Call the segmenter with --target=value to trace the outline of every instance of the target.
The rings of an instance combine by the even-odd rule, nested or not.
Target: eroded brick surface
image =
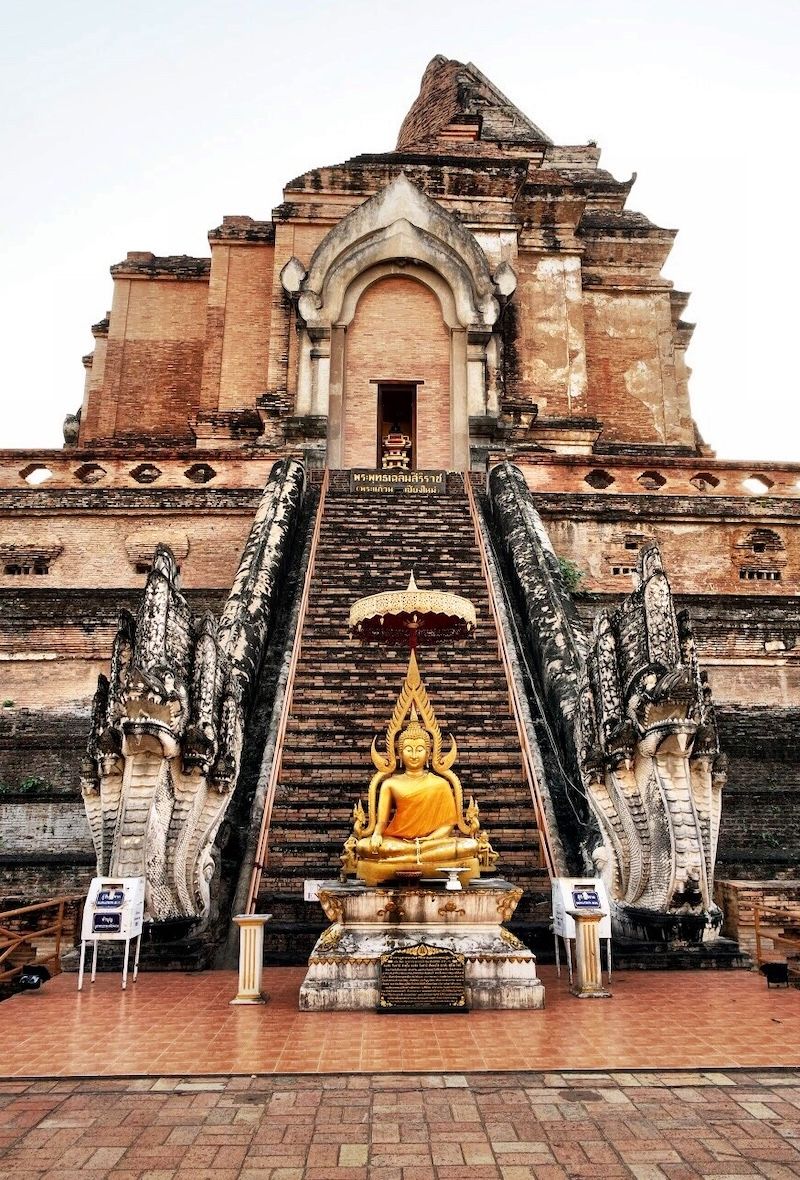
[[[249,1180],[457,1180],[531,1180],[614,1177],[653,1180],[748,1176],[785,1180],[800,1175],[800,1074],[794,1071],[670,1073],[434,1074],[192,1078],[152,1077],[130,1080],[50,1080],[0,1083],[0,1177],[53,1177],[79,1173],[116,1180],[170,1180],[174,1177],[245,1178]]]

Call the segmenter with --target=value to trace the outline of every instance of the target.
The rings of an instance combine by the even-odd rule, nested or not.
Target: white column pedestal
[[[612,995],[602,984],[602,965],[599,932],[600,923],[603,916],[601,912],[576,911],[567,911],[574,918],[576,927],[576,976],[571,992],[579,998],[608,998]]]
[[[245,914],[236,916],[232,919],[240,929],[238,994],[229,1002],[233,1005],[264,1004],[269,997],[262,993],[264,926],[270,920],[272,915]]]

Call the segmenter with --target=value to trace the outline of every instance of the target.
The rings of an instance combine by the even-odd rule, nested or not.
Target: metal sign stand
[[[96,980],[99,945],[101,941],[125,941],[121,989],[127,988],[131,940],[135,940],[136,944],[133,964],[132,981],[137,982],[143,922],[145,881],[143,877],[113,879],[94,878],[90,885],[83,913],[80,956],[77,990],[83,989],[87,943],[93,943],[90,983]]]
[[[129,963],[130,937],[125,942],[121,988],[126,991]],[[88,940],[82,940],[81,944],[80,961],[77,990],[82,990],[85,970],[85,954]],[[95,983],[100,937],[92,940],[93,946],[90,983]],[[132,982],[136,982],[138,975],[141,941],[141,931],[136,937],[136,944],[132,975]]]

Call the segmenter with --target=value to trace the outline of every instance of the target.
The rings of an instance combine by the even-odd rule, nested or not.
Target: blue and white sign
[[[599,878],[571,878],[562,877],[552,879],[553,930],[555,935],[572,941],[576,938],[575,920],[568,911],[599,912],[603,915],[599,924],[599,939],[611,939],[610,907],[604,882]]]
[[[99,941],[119,941],[125,943],[123,964],[122,987],[126,989],[130,943],[135,938],[136,944],[133,973],[133,981],[137,979],[143,921],[145,893],[145,877],[118,878],[114,879],[95,877],[90,884],[83,912],[81,935],[81,950],[77,989],[82,991],[87,943],[93,943],[91,982],[95,982]]]

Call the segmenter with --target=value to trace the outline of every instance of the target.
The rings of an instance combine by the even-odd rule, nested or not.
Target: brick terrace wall
[[[55,852],[92,854],[92,840],[82,800],[25,800],[21,798],[6,802],[0,795],[0,829],[3,833],[2,854],[7,855],[14,853],[28,853]]]
[[[180,566],[182,583],[185,588],[230,588],[242,548],[252,523],[252,513],[168,512],[105,512],[95,513],[53,513],[47,516],[20,514],[0,521],[0,543],[40,546],[62,546],[61,554],[51,563],[48,575],[7,575],[0,566],[0,588],[18,592],[28,589],[79,587],[143,587],[144,575],[136,569],[137,555],[150,553],[159,541],[172,547]]]
[[[213,244],[209,295],[202,398],[203,409],[214,412],[255,406],[256,397],[267,388],[274,254],[272,244],[236,245],[224,242]]]
[[[637,541],[639,546],[651,539],[658,541],[671,586],[675,592],[781,597],[800,593],[800,521],[761,519],[756,515],[726,522],[718,517],[713,501],[698,499],[695,503],[695,520],[665,510],[662,519],[648,519],[631,504],[627,512],[614,513],[610,504],[606,519],[579,519],[574,515],[559,517],[547,513],[547,528],[557,553],[574,562],[582,573],[582,589],[626,593],[632,588],[632,575],[612,571],[636,566],[639,549],[626,549],[626,543]],[[755,554],[747,544],[756,529],[766,528],[775,533],[784,547],[774,553]],[[760,566],[777,569],[781,580],[772,581],[742,580],[739,569]],[[747,504],[738,507],[742,515],[753,509]]]
[[[612,293],[584,291],[584,304],[588,382],[588,413],[604,423],[604,440],[693,446],[694,436],[688,399],[684,398],[678,403],[669,297],[667,293]]]
[[[797,756],[797,735],[800,730],[800,708],[770,708],[721,706],[717,708],[721,746],[730,758],[729,780],[724,791],[719,857],[720,871],[750,878],[774,876],[777,870],[790,870],[793,877],[800,869],[800,767]]]
[[[79,787],[79,772],[89,726],[89,706],[81,710],[44,710],[0,709],[0,896],[32,901],[83,890],[94,871],[95,857]],[[55,683],[69,677],[69,670],[59,668],[59,676],[50,676]]]
[[[48,711],[26,710],[17,707],[0,709],[0,783],[3,789],[0,799],[17,798],[23,781],[31,777],[42,779],[48,786],[42,789],[49,799],[79,801],[80,761],[83,756],[90,723],[89,709]]]
[[[3,779],[3,759],[9,757],[8,748],[22,750],[20,729],[4,748],[2,734],[20,720],[20,710],[44,710],[35,728],[42,738],[36,757],[40,761],[42,749],[51,748],[57,760],[62,760],[64,750],[75,745],[80,757],[89,722],[89,708],[100,672],[108,673],[111,650],[121,608],[137,611],[142,592],[71,590],[49,592],[40,590],[16,595],[0,594],[0,780],[14,783],[30,772],[54,781],[51,771],[20,769],[16,779]],[[195,615],[208,608],[218,615],[227,594],[187,592]],[[77,710],[82,717],[62,730],[62,721],[48,716],[52,711],[59,715]],[[76,762],[71,783],[76,791],[78,782]],[[13,706],[1,707],[3,701],[13,701]]]
[[[102,390],[92,390],[80,442],[131,434],[189,437],[188,420],[199,404],[209,285],[204,281],[146,280],[121,277],[116,280],[105,362]]]
[[[760,598],[756,593],[749,599],[745,596],[676,594],[677,609],[689,608],[701,667],[708,675],[716,703],[740,710],[756,707],[800,708],[800,601],[789,598]],[[579,612],[589,630],[599,609],[614,609],[622,600],[622,595],[588,594],[579,593],[578,599]],[[773,650],[777,644],[785,645],[779,650]]]
[[[347,332],[344,425],[344,467],[374,467],[376,463],[377,415],[377,385],[369,382],[423,380],[417,391],[417,468],[450,468],[452,461],[450,418],[450,333],[443,321],[439,301],[429,288],[406,277],[391,277],[376,282],[362,294],[353,322]]]

